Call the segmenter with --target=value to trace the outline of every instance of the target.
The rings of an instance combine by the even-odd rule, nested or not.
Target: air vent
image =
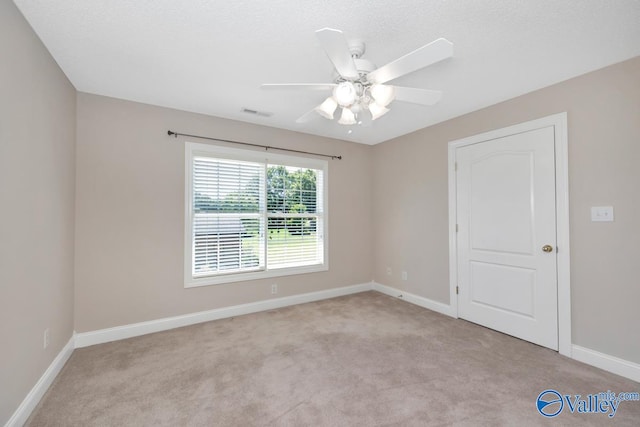
[[[271,112],[265,112],[247,108],[243,108],[242,107],[241,112],[257,116],[266,117],[270,117],[274,114]]]

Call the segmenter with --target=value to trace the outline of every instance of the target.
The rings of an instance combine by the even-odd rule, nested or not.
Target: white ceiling
[[[78,91],[86,92],[368,144],[376,144],[640,54],[640,1],[636,0],[315,0],[14,0]],[[328,94],[323,92],[264,91],[258,87],[263,83],[331,83],[333,69],[313,32],[326,26],[343,30],[347,38],[366,41],[365,57],[380,66],[442,36],[454,43],[454,57],[394,81],[398,85],[444,90],[443,101],[430,107],[398,102],[391,103],[391,112],[374,122],[370,128],[343,126],[319,117],[306,124],[296,124],[295,119],[322,102]],[[241,113],[242,108],[274,113],[268,118]]]

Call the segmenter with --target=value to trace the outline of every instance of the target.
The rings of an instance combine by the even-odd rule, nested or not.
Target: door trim
[[[460,139],[448,142],[448,187],[449,209],[449,248],[450,306],[454,317],[458,318],[458,304],[456,291],[458,266],[457,257],[456,221],[457,214],[456,179],[456,149],[460,147],[551,126],[554,126],[555,148],[556,195],[557,259],[558,303],[558,343],[559,353],[570,358],[572,350],[571,331],[570,258],[569,221],[568,164],[568,144],[567,113],[563,112],[538,119]]]

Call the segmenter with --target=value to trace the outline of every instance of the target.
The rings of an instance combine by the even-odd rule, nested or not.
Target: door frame
[[[538,129],[553,126],[555,143],[556,201],[557,264],[558,298],[558,345],[559,353],[571,358],[572,341],[571,335],[570,258],[569,219],[568,166],[568,144],[567,113],[563,112],[538,119],[452,141],[448,142],[448,187],[449,209],[449,231],[450,301],[451,311],[454,317],[458,318],[458,300],[456,290],[458,280],[457,273],[458,269],[456,227],[457,210],[456,149],[461,147]]]

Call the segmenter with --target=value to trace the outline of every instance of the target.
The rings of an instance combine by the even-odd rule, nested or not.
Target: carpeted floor
[[[562,394],[585,395],[603,392],[640,392],[640,384],[563,357],[552,351],[461,320],[455,320],[373,291],[349,296],[201,324],[76,350],[27,423],[31,426],[335,426],[417,425],[509,426],[544,425],[640,425],[640,402],[622,402],[613,420],[602,414],[570,414],[567,404],[558,417],[550,421],[537,412],[536,399],[543,390],[554,389]]]

